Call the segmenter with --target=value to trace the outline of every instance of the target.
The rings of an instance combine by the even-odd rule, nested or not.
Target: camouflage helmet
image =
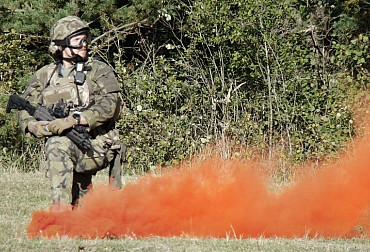
[[[60,48],[60,46],[70,46],[69,39],[73,36],[78,35],[83,33],[87,34],[89,41],[90,39],[89,26],[84,23],[81,19],[75,16],[67,16],[57,21],[52,27],[50,31],[50,40],[51,40],[50,44],[49,49],[52,53],[56,53]]]

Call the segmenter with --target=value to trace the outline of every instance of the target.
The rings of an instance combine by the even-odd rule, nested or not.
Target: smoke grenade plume
[[[27,229],[30,238],[38,236],[49,238],[62,236],[92,238],[133,236],[137,237],[158,236],[221,237],[292,237],[350,237],[361,236],[370,237],[370,139],[368,138],[357,144],[353,154],[343,157],[333,164],[322,167],[314,174],[306,175],[297,182],[278,193],[271,193],[266,185],[266,178],[258,173],[255,164],[236,159],[228,160],[213,157],[189,166],[185,165],[178,169],[171,169],[160,176],[146,175],[127,185],[121,190],[113,191],[103,185],[95,186],[93,191],[84,197],[82,206],[73,211],[40,210],[35,212]]]

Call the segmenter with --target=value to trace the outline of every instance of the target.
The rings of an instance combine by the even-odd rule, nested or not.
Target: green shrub
[[[346,87],[335,79],[335,68],[330,66],[328,57],[317,49],[317,43],[325,43],[320,34],[324,32],[321,15],[304,17],[301,9],[287,1],[247,1],[243,2],[231,0],[219,1],[211,0],[193,2],[192,6],[180,6],[181,9],[188,7],[188,17],[178,20],[187,20],[183,34],[189,41],[187,46],[174,39],[173,44],[179,44],[182,57],[177,59],[185,63],[189,83],[199,83],[203,88],[204,97],[200,105],[204,108],[202,114],[212,125],[201,124],[203,128],[210,132],[213,139],[236,139],[244,145],[253,145],[266,148],[269,153],[279,145],[292,159],[303,161],[309,158],[318,159],[339,149],[353,133],[351,122],[351,114],[346,97]],[[313,35],[308,32],[309,23],[317,24],[319,32]],[[315,11],[325,10],[325,6],[319,7]]]
[[[270,157],[278,149],[281,155],[298,163],[311,159],[319,160],[329,155],[335,155],[355,134],[351,104],[355,100],[347,94],[361,94],[367,90],[369,83],[369,54],[368,6],[362,0],[354,1],[280,1],[266,0],[254,1],[220,0],[186,1],[135,0],[125,4],[114,1],[56,1],[44,0],[33,5],[21,4],[24,2],[2,3],[0,11],[5,17],[0,21],[1,29],[8,32],[0,36],[1,102],[5,107],[7,95],[13,92],[21,92],[30,74],[50,59],[47,53],[48,29],[55,20],[67,14],[78,14],[91,23],[94,36],[103,35],[94,41],[92,54],[103,58],[113,66],[122,85],[122,94],[126,104],[126,109],[118,125],[122,135],[122,139],[129,147],[127,159],[128,169],[134,172],[145,172],[159,165],[169,165],[196,154],[208,144],[221,144],[223,156],[230,157],[236,149],[254,147]],[[21,155],[18,150],[27,151],[29,157],[34,156],[31,150],[40,142],[24,140],[15,130],[15,116],[1,113],[0,136],[6,136],[0,145],[10,155]],[[27,21],[36,18],[34,23]]]
[[[28,49],[38,43],[38,39],[34,39],[16,33],[13,31],[9,33],[5,33],[0,36],[0,91],[0,102],[1,106],[0,115],[0,133],[1,137],[0,141],[1,153],[2,153],[0,161],[2,167],[17,167],[25,171],[38,169],[40,160],[40,152],[39,141],[24,138],[18,129],[16,115],[16,111],[9,114],[5,112],[6,105],[8,101],[9,94],[14,93],[21,93],[25,86],[26,82],[30,75],[42,62],[44,55],[39,56],[37,50],[32,51]]]
[[[155,61],[150,64],[142,66],[131,75],[127,75],[120,72],[121,76],[126,76],[123,82],[124,96],[126,103],[126,107],[122,120],[120,120],[119,127],[123,136],[123,140],[129,147],[127,155],[128,168],[141,172],[153,169],[158,165],[170,165],[194,154],[210,140],[211,132],[207,132],[203,126],[208,119],[205,107],[201,106],[201,100],[206,94],[202,93],[202,87],[189,82],[183,78],[176,66],[172,64],[162,57],[158,57]]]

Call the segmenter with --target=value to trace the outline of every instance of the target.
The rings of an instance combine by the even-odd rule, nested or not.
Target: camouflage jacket
[[[81,111],[81,115],[87,120],[89,131],[95,135],[104,134],[114,126],[114,122],[117,118],[120,107],[119,85],[112,69],[107,65],[101,61],[89,59],[85,64],[84,71],[86,78],[84,84],[80,87],[73,82],[76,74],[75,69],[70,72],[67,78],[70,83],[68,89],[61,90],[57,90],[54,95],[55,100],[49,98],[54,96],[49,94],[54,91],[49,92],[48,99],[45,99],[45,91],[58,87],[61,83],[66,81],[61,74],[61,63],[55,63],[49,64],[38,70],[29,82],[27,87],[22,96],[29,101],[32,106],[41,105],[47,107],[54,106],[58,99],[63,98],[68,101],[68,96],[72,89],[78,90],[77,92],[78,101],[74,101],[74,111]],[[20,128],[24,134],[27,134],[27,124],[31,121],[36,120],[25,111],[20,111],[18,118]]]

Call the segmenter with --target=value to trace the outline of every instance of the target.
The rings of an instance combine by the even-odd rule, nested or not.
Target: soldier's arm
[[[94,77],[93,81],[95,81],[98,87],[98,91],[95,93],[94,104],[90,108],[86,110],[81,113],[81,125],[85,119],[90,129],[93,129],[102,125],[106,122],[112,119],[115,113],[119,97],[119,85],[117,80],[114,74],[112,69],[106,65],[100,65],[100,68],[94,73],[95,77]]]

